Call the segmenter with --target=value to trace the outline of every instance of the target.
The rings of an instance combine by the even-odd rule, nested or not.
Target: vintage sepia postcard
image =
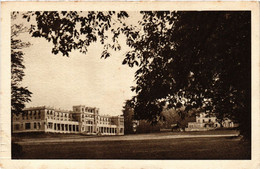
[[[260,168],[259,147],[259,119],[259,4],[254,2],[116,2],[1,2],[1,110],[0,119],[1,139],[0,168],[125,168],[129,169],[142,168],[256,168]]]

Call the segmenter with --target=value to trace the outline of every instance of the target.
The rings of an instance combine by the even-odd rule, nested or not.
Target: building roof
[[[47,106],[39,106],[35,107],[31,107],[23,109],[25,110],[40,110],[44,109],[51,110],[58,112],[67,113],[79,114],[82,112],[76,112],[69,110],[58,109],[53,107]],[[108,115],[101,115],[103,114],[99,115],[100,117],[109,118],[123,118],[123,115],[114,116]],[[77,105],[72,107],[84,106],[85,108],[99,110],[99,108],[93,107],[87,107],[83,105]],[[90,112],[85,112],[88,113]]]
[[[53,110],[57,112],[62,112],[67,113],[72,112],[68,110],[58,109],[53,107],[47,106],[38,106],[36,107],[31,107],[23,109],[24,110],[43,110],[41,109]]]

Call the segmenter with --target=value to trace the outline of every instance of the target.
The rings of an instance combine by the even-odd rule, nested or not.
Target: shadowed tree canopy
[[[185,107],[185,113],[194,108],[203,108],[209,112],[216,113],[219,118],[228,117],[239,122],[240,124],[241,133],[248,138],[250,138],[251,130],[251,13],[240,11],[226,11],[215,12],[211,11],[193,12],[159,11],[141,11],[142,18],[139,22],[139,26],[126,25],[123,19],[129,15],[125,12],[93,12],[32,12],[23,16],[29,20],[31,15],[36,18],[37,24],[31,27],[31,33],[33,37],[43,37],[54,44],[53,51],[54,55],[60,52],[64,55],[68,56],[72,49],[80,50],[81,52],[85,53],[89,44],[99,39],[104,46],[102,57],[109,57],[108,49],[120,50],[120,45],[117,41],[119,35],[124,34],[127,39],[126,44],[130,46],[132,50],[127,52],[121,64],[127,64],[131,67],[138,66],[138,69],[135,74],[136,84],[132,89],[136,94],[131,101],[131,105],[134,109],[136,119],[145,119],[154,123],[158,122],[161,113],[164,107],[173,108]],[[105,34],[110,31],[111,38]]]
[[[127,13],[123,11],[116,12],[114,11],[108,11],[104,12],[94,11],[85,12],[77,11],[65,11],[59,12],[55,11],[51,12],[44,11],[42,12],[38,11],[36,12],[28,12],[23,14],[23,18],[27,19],[28,22],[32,18],[36,19],[37,24],[32,24],[30,31],[33,37],[42,37],[49,41],[53,43],[52,53],[56,54],[61,53],[65,56],[69,56],[69,53],[73,50],[78,50],[83,53],[85,53],[88,51],[88,47],[91,43],[99,41],[104,47],[102,57],[106,58],[110,56],[108,50],[112,49],[116,51],[121,49],[121,47],[117,40],[121,30],[124,30],[124,32],[130,31],[126,24],[121,21],[128,17]]]
[[[143,12],[143,19],[140,23],[143,29],[143,32],[134,44],[138,48],[134,48],[132,52],[138,59],[126,58],[130,63],[136,60],[141,64],[135,75],[138,85],[132,89],[138,94],[132,99],[135,110],[136,117],[140,119],[149,119],[153,122],[157,121],[163,106],[173,107],[177,108],[182,107],[186,108],[185,112],[193,108],[198,108],[203,107],[213,113],[216,113],[219,118],[228,117],[234,120],[239,121],[242,134],[250,139],[251,117],[251,16],[250,12],[167,12]]]
[[[133,119],[134,113],[134,111],[130,104],[131,104],[129,100],[128,100],[125,102],[125,106],[123,108],[124,124],[124,134],[132,134],[134,133],[133,128],[133,123],[134,117]]]

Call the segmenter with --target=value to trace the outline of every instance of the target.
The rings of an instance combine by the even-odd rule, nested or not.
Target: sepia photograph
[[[9,14],[10,25],[5,25],[10,31],[10,46],[9,50],[10,70],[10,100],[10,122],[10,160],[108,160],[112,162],[116,160],[165,160],[169,161],[184,160],[252,160],[253,131],[252,127],[253,107],[253,82],[252,65],[255,61],[252,52],[253,44],[252,11],[247,9],[237,10],[183,10],[174,8],[142,10],[138,8],[109,10],[111,8],[99,10],[85,10],[47,10],[11,10]]]

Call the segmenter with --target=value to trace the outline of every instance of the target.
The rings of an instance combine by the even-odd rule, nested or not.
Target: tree
[[[156,123],[164,106],[179,108],[184,106],[186,112],[193,108],[203,108],[210,112],[217,114],[218,118],[222,119],[226,117],[239,121],[241,133],[247,138],[251,139],[251,31],[250,12],[163,12],[143,12],[143,19],[140,23],[143,29],[142,33],[135,41],[132,45],[140,47],[134,48],[130,52],[135,55],[134,59],[126,57],[127,63],[137,61],[141,64],[136,73],[137,86],[132,89],[138,94],[132,99],[135,109],[136,117],[140,119],[147,119]]]
[[[135,72],[136,86],[131,89],[137,93],[130,102],[133,106],[136,119],[145,119],[154,123],[158,122],[164,107],[175,108],[185,107],[184,114],[194,108],[203,108],[209,112],[214,113],[221,119],[227,117],[239,121],[241,133],[247,138],[251,139],[251,42],[251,16],[250,12],[224,12],[187,12],[165,11],[141,11],[143,18],[139,23],[140,27],[125,24],[122,19],[129,16],[126,12],[117,12],[110,11],[106,12],[88,12],[84,13],[76,12],[33,12],[36,16],[37,26],[32,26],[31,31],[33,37],[43,37],[54,44],[53,53],[56,54],[61,51],[64,55],[68,56],[72,49],[77,49],[85,53],[89,44],[96,41],[98,37],[104,46],[104,51],[101,56],[105,58],[110,57],[108,49],[120,50],[120,44],[117,43],[117,39],[120,34],[125,34],[127,39],[126,43],[133,49],[126,53],[125,58],[122,63],[127,64],[131,67],[136,66],[140,68]],[[104,32],[110,32],[112,41],[105,42],[108,38]],[[23,17],[30,19],[30,13]]]
[[[133,117],[134,113],[133,109],[130,104],[130,100],[127,100],[124,107],[123,111],[124,121],[124,133],[126,134],[130,134],[134,133],[133,128],[133,122],[134,118]]]
[[[105,11],[107,12],[95,11],[84,12],[80,11],[64,11],[60,12],[54,11],[37,11],[35,12],[29,12],[23,13],[23,17],[29,21],[33,18],[36,19],[36,25],[34,24],[31,25],[30,32],[33,37],[41,37],[53,43],[52,53],[56,54],[61,53],[65,56],[69,56],[69,53],[73,50],[78,50],[83,53],[86,53],[90,44],[98,41],[105,46],[104,47],[102,57],[106,58],[110,56],[109,50],[112,49],[116,51],[121,49],[121,47],[117,40],[120,33],[121,28],[125,27],[129,32],[129,29],[122,20],[128,17],[127,13],[123,11],[116,12],[114,11]]]
[[[19,39],[17,39],[17,36],[21,33],[22,33],[28,30],[25,29],[27,28],[22,25],[13,24],[11,28],[11,113],[16,115],[22,112],[22,111],[25,107],[25,103],[31,101],[30,98],[32,93],[29,91],[27,87],[22,87],[21,83],[25,74],[24,73],[25,65],[24,67],[23,60],[24,54],[22,51],[22,49],[27,47],[31,44],[29,43],[23,42]]]

